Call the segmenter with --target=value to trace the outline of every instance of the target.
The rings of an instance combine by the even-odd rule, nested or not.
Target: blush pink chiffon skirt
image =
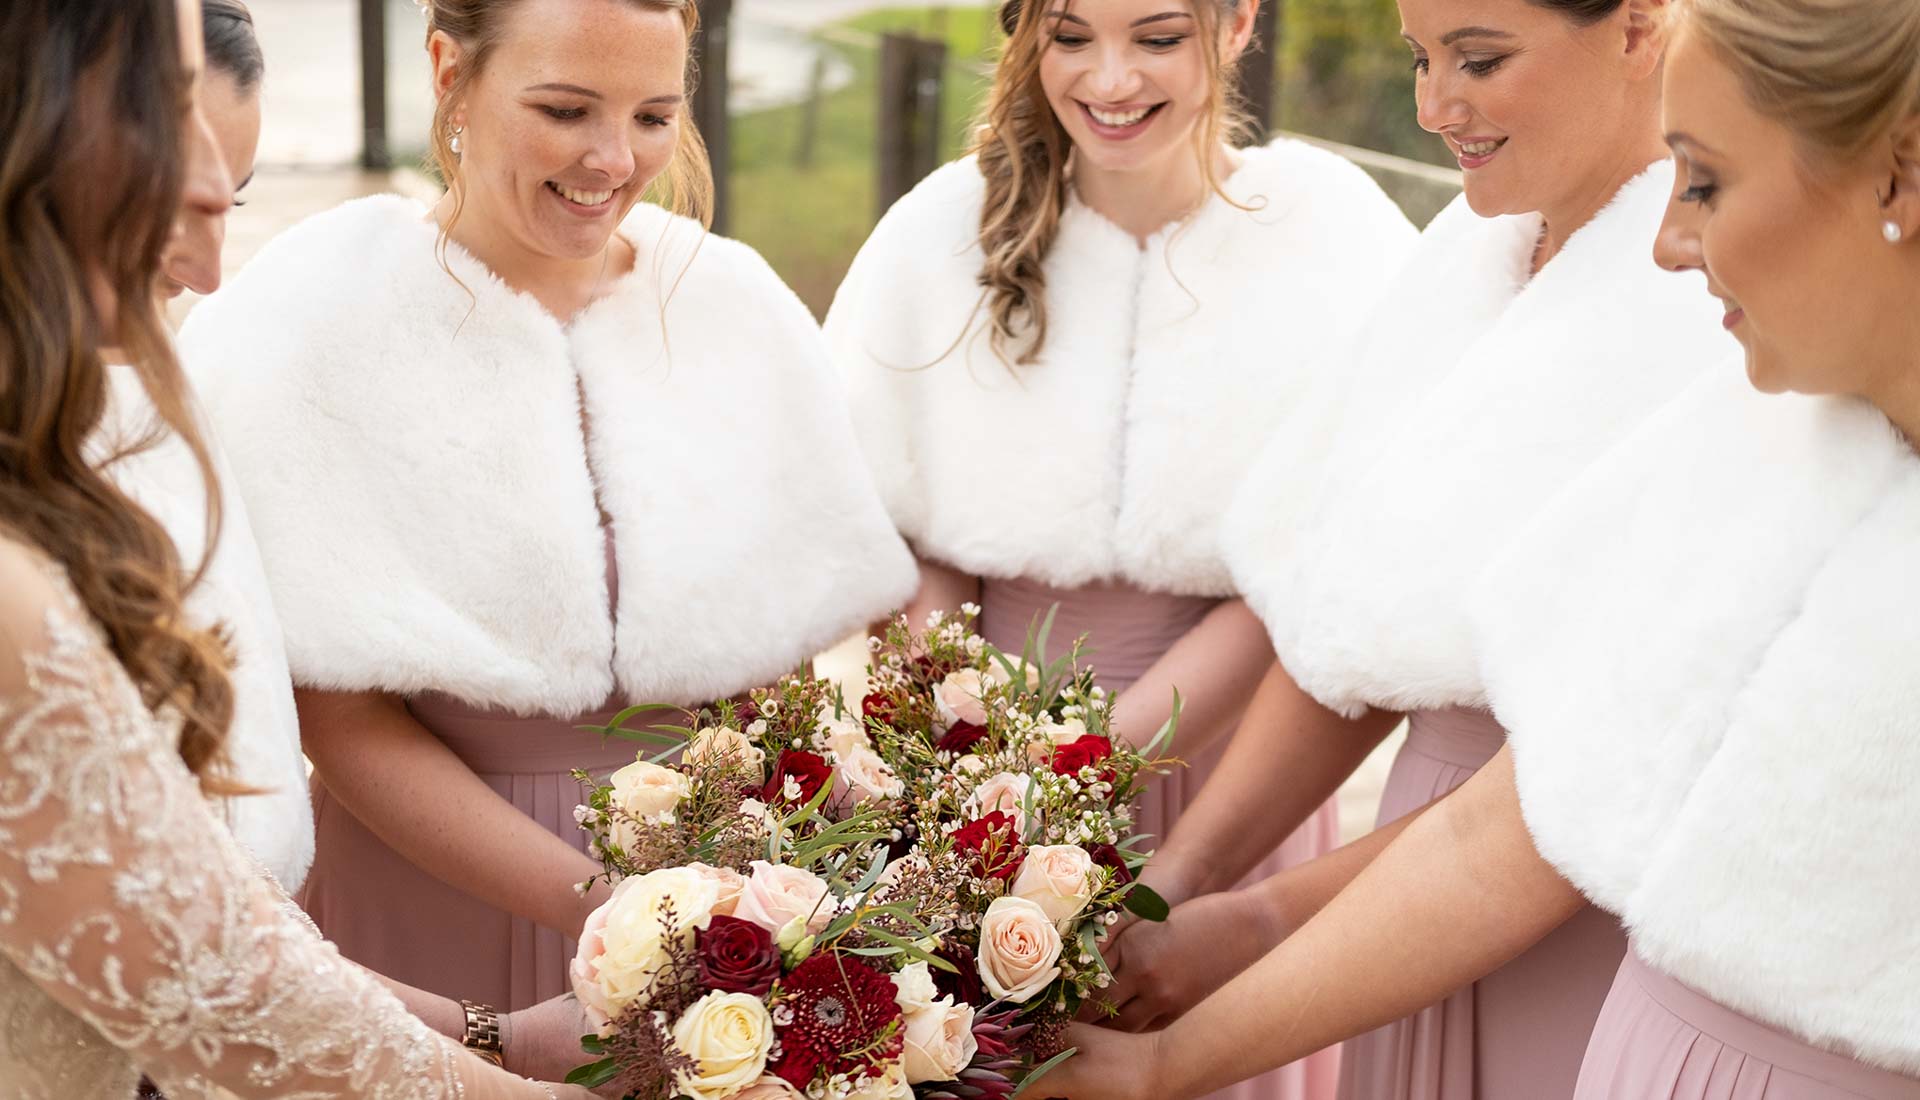
[[[1154,593],[1117,582],[1062,589],[1027,580],[984,579],[978,631],[991,644],[1009,653],[1021,653],[1031,625],[1059,604],[1049,639],[1048,660],[1062,655],[1076,636],[1088,635],[1088,662],[1095,668],[1100,684],[1117,696],[1142,675],[1221,601],[1215,599]],[[1141,800],[1138,831],[1163,840],[1182,810],[1199,792],[1225,752],[1229,738],[1222,738],[1199,754],[1181,752],[1177,738],[1171,751],[1188,765],[1154,781]],[[1212,1100],[1332,1100],[1338,1075],[1339,1049],[1334,1048],[1212,1095]],[[1249,884],[1325,853],[1338,845],[1338,810],[1331,799],[1246,878]]]
[[[1577,914],[1539,944],[1480,981],[1419,1012],[1345,1043],[1341,1080],[1341,1100],[1561,1100],[1572,1095],[1588,1041],[1626,949],[1625,935],[1614,917],[1591,906]],[[1406,744],[1397,757],[1384,790],[1378,823],[1385,825],[1458,788],[1501,749],[1506,734],[1487,710],[1457,708],[1411,713]]]
[[[1576,1100],[1920,1100],[1920,1079],[1895,1074],[1816,1047],[1736,1012],[1653,968],[1631,952],[1622,964],[1595,1029],[1578,1082]]]

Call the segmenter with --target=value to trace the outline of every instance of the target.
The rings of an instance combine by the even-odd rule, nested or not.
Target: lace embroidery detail
[[[143,1071],[173,1100],[224,1098],[450,1100],[463,1094],[505,1096],[543,1094],[464,1055],[455,1043],[428,1030],[379,984],[288,912],[292,905],[221,827],[175,750],[175,731],[150,713],[55,564],[42,565],[51,593],[42,639],[20,638],[0,619],[0,1083],[0,1098],[128,1097]]]

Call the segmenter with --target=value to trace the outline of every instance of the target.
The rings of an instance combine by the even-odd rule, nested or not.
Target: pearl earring
[[[1900,225],[1893,220],[1889,219],[1883,222],[1882,231],[1884,239],[1890,244],[1898,244],[1903,238],[1903,231]]]
[[[463,132],[463,128],[459,127],[455,127],[452,131],[449,143],[449,148],[452,153],[457,156],[461,154],[462,150],[462,143],[461,136]]]

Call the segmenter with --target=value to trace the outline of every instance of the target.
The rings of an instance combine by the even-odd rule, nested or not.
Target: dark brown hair
[[[233,791],[218,775],[232,707],[228,651],[217,635],[189,626],[181,605],[189,583],[169,533],[102,474],[104,464],[93,450],[110,397],[104,348],[119,348],[148,392],[164,430],[177,434],[198,461],[209,501],[206,545],[214,546],[220,522],[211,464],[186,405],[185,386],[158,308],[155,283],[182,189],[181,139],[191,86],[180,56],[176,0],[7,0],[0,20],[0,245],[0,525],[61,563],[79,598],[150,707],[181,717],[179,753],[208,791]]]
[[[202,17],[206,59],[210,69],[230,75],[241,93],[250,93],[259,87],[265,72],[264,58],[250,11],[242,0],[202,0]]]

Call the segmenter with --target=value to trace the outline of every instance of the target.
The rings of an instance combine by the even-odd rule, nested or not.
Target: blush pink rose
[[[819,933],[830,923],[837,911],[826,882],[808,870],[756,860],[750,864],[751,873],[731,915],[759,925],[775,935],[796,919],[804,920],[808,933]]]

